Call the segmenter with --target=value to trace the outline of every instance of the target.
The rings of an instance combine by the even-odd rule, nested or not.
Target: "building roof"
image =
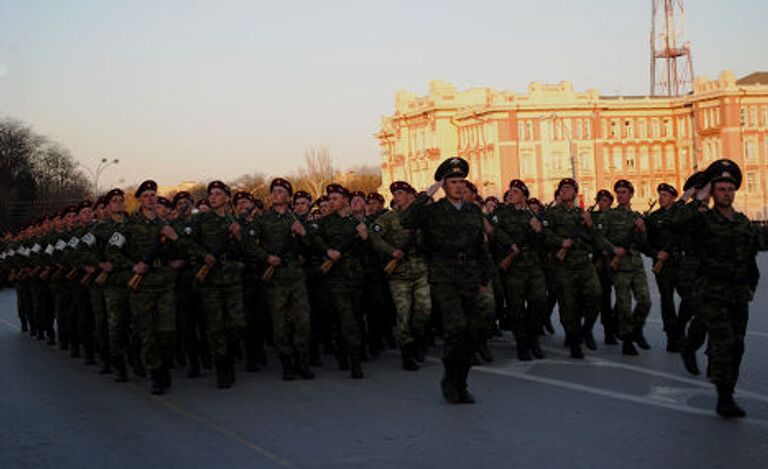
[[[736,85],[768,85],[768,71],[763,71],[761,72],[755,72],[743,77],[736,81]]]

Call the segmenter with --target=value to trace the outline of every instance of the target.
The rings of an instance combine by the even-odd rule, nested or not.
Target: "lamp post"
[[[119,159],[116,158],[112,160],[106,158],[102,158],[94,169],[87,166],[80,162],[78,162],[78,166],[84,169],[89,173],[92,178],[92,183],[94,195],[97,195],[99,192],[99,179],[101,175],[105,169],[111,166],[119,163]]]

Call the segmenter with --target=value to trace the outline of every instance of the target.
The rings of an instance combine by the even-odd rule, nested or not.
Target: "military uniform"
[[[428,279],[428,265],[421,246],[421,237],[416,229],[406,229],[401,222],[401,212],[392,210],[380,215],[372,226],[371,233],[372,246],[383,258],[392,259],[392,253],[396,250],[402,250],[404,254],[390,274],[388,282],[397,315],[396,324],[397,337],[403,356],[403,369],[418,369],[417,360],[419,354],[423,354],[426,344],[425,334],[429,323],[431,308],[430,290]]]
[[[612,301],[613,286],[612,279],[612,273],[610,267],[610,257],[600,249],[595,249],[593,256],[593,262],[597,272],[601,287],[600,312],[600,318],[604,331],[605,343],[611,345],[618,343],[616,339],[619,333],[619,322]],[[590,212],[595,230],[600,231],[604,230],[606,211],[595,210]]]

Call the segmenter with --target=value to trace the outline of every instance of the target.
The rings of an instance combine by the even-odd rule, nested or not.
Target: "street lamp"
[[[84,169],[91,175],[94,194],[96,196],[99,192],[99,179],[101,175],[105,169],[111,166],[119,163],[119,159],[116,158],[112,160],[106,158],[102,158],[99,162],[95,168],[91,168],[80,162],[77,162],[79,166]]]

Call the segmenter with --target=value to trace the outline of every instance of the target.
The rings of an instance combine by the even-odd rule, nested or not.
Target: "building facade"
[[[692,171],[705,168],[712,160],[725,157],[735,160],[744,170],[744,186],[737,196],[737,207],[755,220],[768,220],[768,73],[756,73],[740,79],[726,70],[717,80],[697,79],[692,94],[676,98],[640,96],[601,96],[597,90],[575,91],[570,81],[549,85],[536,82],[529,85],[527,94],[483,88],[459,91],[449,83],[432,81],[426,97],[403,91],[396,93],[395,114],[383,117],[377,135],[381,152],[382,189],[386,189],[393,180],[404,179],[421,190],[431,184],[435,168],[446,157],[458,155],[470,162],[470,178],[484,196],[503,194],[512,178],[521,178],[529,186],[532,195],[546,201],[551,200],[558,181],[564,177],[574,177],[580,182],[580,196],[585,204],[591,204],[597,190],[611,187],[618,178],[630,179],[636,187],[635,209],[641,210],[655,198],[655,186],[662,181],[680,188]]]

